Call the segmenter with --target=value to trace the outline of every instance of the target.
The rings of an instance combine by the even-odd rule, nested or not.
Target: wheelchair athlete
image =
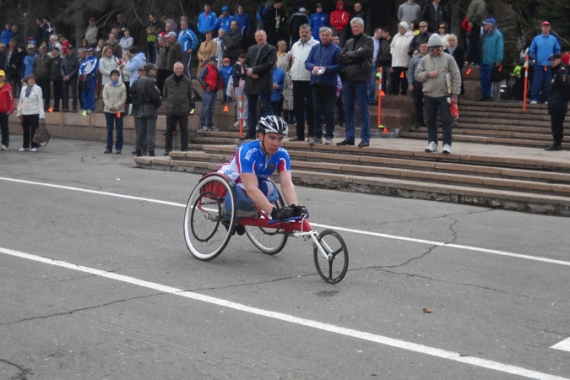
[[[254,211],[256,206],[274,219],[284,219],[309,213],[304,206],[297,206],[298,200],[290,170],[290,158],[286,150],[282,146],[284,137],[288,135],[288,125],[281,117],[270,115],[260,119],[257,128],[258,139],[253,141],[242,144],[238,147],[231,161],[223,165],[218,171],[232,180],[236,183],[236,206],[238,211]],[[285,202],[290,206],[277,209],[271,202],[275,202],[279,197],[278,191],[269,177],[277,170]],[[235,229],[241,235],[244,231],[242,225]],[[227,207],[229,202],[225,202]]]

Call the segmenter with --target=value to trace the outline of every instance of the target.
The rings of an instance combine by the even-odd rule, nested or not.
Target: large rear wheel
[[[199,260],[208,261],[213,259],[221,253],[227,245],[233,233],[235,220],[235,192],[232,184],[222,176],[215,173],[202,178],[189,197],[184,216],[184,235],[187,246],[192,255]],[[226,208],[226,197],[229,204]]]

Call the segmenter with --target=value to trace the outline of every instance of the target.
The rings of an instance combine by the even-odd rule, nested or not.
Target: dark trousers
[[[53,86],[54,102],[53,106],[55,112],[60,110],[60,102],[61,104],[63,90],[62,85],[63,87],[63,82],[61,81],[54,81],[52,82]]]
[[[4,112],[0,112],[0,123],[1,141],[1,145],[3,145],[7,147],[9,146],[9,119],[8,114]]]
[[[334,112],[336,92],[336,87],[326,85],[316,84],[312,86],[312,93],[314,112],[314,137],[320,139],[322,136],[323,123],[326,125],[325,139],[332,139],[334,136],[334,126],[335,128]]]
[[[181,147],[181,151],[188,151],[188,115],[167,115],[167,127],[165,141],[165,152],[169,153],[168,152],[172,151],[173,133],[176,129],[176,123],[178,123],[180,130]]]
[[[434,98],[434,97],[425,96],[425,109],[428,119],[428,142],[432,142],[438,143],[437,128],[437,119],[438,113],[441,121],[443,140],[443,144],[449,144],[451,147],[452,141],[452,123],[450,111],[450,105],[447,100],[448,100],[448,96]]]
[[[148,62],[151,63],[156,63],[156,57],[157,53],[156,48],[156,42],[147,42],[148,56]]]
[[[277,101],[271,101],[272,109],[273,114],[277,116],[282,117],[283,105],[283,99],[281,99]]]
[[[22,115],[23,117],[22,125],[24,134],[23,137],[23,148],[30,148],[30,143],[32,148],[36,148],[40,146],[32,141],[35,134],[36,129],[38,129],[39,125],[39,114],[34,114],[32,115]]]
[[[73,110],[77,110],[77,77],[75,76],[66,81],[62,81],[63,103],[63,110],[69,110],[69,101],[71,96]]]
[[[312,92],[309,85],[310,81],[293,81],[293,106],[295,114],[296,124],[296,136],[302,142],[305,138],[304,129],[305,131],[305,120],[307,120],[308,126],[308,133],[309,137],[314,137],[314,114],[313,107]]]
[[[406,67],[393,67],[393,71],[391,74],[391,93],[396,96],[401,91],[402,96],[407,94],[408,83],[405,75]]]
[[[555,110],[551,112],[551,127],[554,143],[556,145],[561,145],[563,138],[563,129],[564,129],[563,125],[567,110]]]
[[[263,117],[272,114],[272,109],[271,104],[270,95],[252,94],[248,95],[248,121],[247,119],[248,128],[247,137],[251,138],[255,138],[256,134],[257,124],[259,120],[259,117]],[[258,114],[258,103],[260,103],[260,111]]]
[[[44,109],[47,110],[50,106],[51,93],[50,88],[50,82],[49,78],[36,78],[36,84],[42,89],[44,104]]]
[[[146,141],[146,146],[148,150],[149,155],[154,156],[155,152],[156,127],[157,121],[157,117],[152,117],[148,118],[138,118],[138,129],[136,137],[136,148],[137,154],[141,153],[145,147],[144,141]]]
[[[121,151],[123,146],[123,117],[122,113],[117,117],[117,113],[113,113],[105,112],[107,131],[106,149],[109,151],[112,151],[113,143],[113,132],[116,127],[116,137],[115,151]]]
[[[416,118],[416,125],[424,124],[424,97],[422,89],[422,83],[418,82],[414,80],[413,83],[413,87],[414,89],[412,93],[412,98],[414,102]]]
[[[481,27],[477,25],[473,25],[470,36],[470,48],[467,59],[468,63],[473,63],[480,64],[479,49],[479,44],[481,32]]]

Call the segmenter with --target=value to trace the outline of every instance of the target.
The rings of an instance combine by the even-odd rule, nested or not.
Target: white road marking
[[[570,338],[568,338],[564,340],[551,347],[553,349],[555,349],[570,352]]]
[[[298,325],[380,344],[405,350],[478,367],[529,378],[545,380],[570,380],[566,378],[531,370],[525,368],[471,356],[463,356],[459,353],[436,348],[357,330],[343,327],[308,319],[298,317],[288,314],[261,309],[230,301],[184,290],[119,274],[43,257],[0,247],[0,253],[24,259],[90,274],[173,295],[253,314]]]
[[[414,243],[458,249],[509,257],[565,266],[570,266],[570,261],[565,261],[540,257],[478,247],[427,240],[395,235],[379,233],[315,223],[311,223],[312,226],[323,228],[328,228],[340,231],[383,238],[410,242]],[[186,204],[158,200],[156,199],[139,197],[107,192],[79,188],[38,182],[1,177],[0,180],[12,182],[53,188],[87,193],[108,196],[125,199],[158,204],[176,207],[186,207]]]

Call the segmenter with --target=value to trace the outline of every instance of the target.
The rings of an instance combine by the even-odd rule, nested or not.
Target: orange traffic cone
[[[400,75],[401,80],[402,79],[405,78],[405,74],[403,70]]]
[[[223,112],[229,112],[229,108],[227,104],[225,106],[224,104]]]
[[[53,107],[49,107],[51,108],[48,108],[48,112],[52,113],[53,111]]]

